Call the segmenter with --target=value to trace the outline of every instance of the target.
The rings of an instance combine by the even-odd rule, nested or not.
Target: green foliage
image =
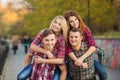
[[[98,0],[97,2],[94,1],[93,0],[91,1],[91,17],[93,29],[91,30],[95,31],[94,28],[94,27],[98,27],[96,30],[96,32],[104,32],[110,30],[112,30],[112,28],[115,23],[116,16],[117,14],[116,15],[116,10],[113,4],[109,3],[111,2],[107,0],[102,1]],[[94,2],[92,4],[92,1]]]
[[[49,27],[51,21],[55,16],[60,15],[64,15],[64,12],[71,9],[77,11],[81,16],[87,25],[88,11],[88,0],[68,0],[70,1],[66,0],[26,0],[33,6],[34,10],[33,11],[24,16],[23,23],[24,24],[22,30],[28,33],[29,35],[34,36],[38,34],[40,30],[42,30],[44,28]],[[116,10],[114,6],[115,5],[109,2],[111,1],[107,0],[102,0],[104,1],[98,0],[90,0],[90,16],[91,22],[90,22],[91,24],[90,29],[91,29],[93,34],[99,33],[101,32],[105,32],[109,30],[113,29],[113,25],[115,24],[116,16]]]

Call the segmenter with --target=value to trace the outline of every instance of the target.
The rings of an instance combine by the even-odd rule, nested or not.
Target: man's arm
[[[32,60],[33,54],[29,53],[27,53],[25,59],[24,63],[24,67],[25,67],[30,64]]]

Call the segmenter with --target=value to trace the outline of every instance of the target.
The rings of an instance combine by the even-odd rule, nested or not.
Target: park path
[[[17,78],[16,78],[18,73],[23,69],[25,56],[24,49],[24,47],[20,44],[19,44],[17,53],[14,55],[12,50],[11,49],[11,44],[8,46],[10,46],[10,50],[8,54],[8,57],[7,57],[3,72],[2,79],[0,80],[17,80]]]

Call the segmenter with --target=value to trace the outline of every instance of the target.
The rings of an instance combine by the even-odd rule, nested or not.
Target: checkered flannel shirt
[[[75,65],[73,60],[71,58],[67,57],[68,69],[69,74],[71,79],[76,80],[87,80],[94,77],[94,72],[95,70],[94,65],[93,54],[91,55],[84,60],[84,63],[85,61],[88,65],[88,68],[86,69],[83,68]],[[73,50],[74,53],[77,58],[81,57],[88,49],[87,44],[86,43],[82,43],[81,45],[81,49],[76,51],[77,50]]]
[[[104,53],[104,50],[100,48],[97,48],[97,49],[94,53],[98,55],[98,61],[103,65],[105,65],[105,61],[106,57]]]

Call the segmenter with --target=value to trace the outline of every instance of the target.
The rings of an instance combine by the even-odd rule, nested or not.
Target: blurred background
[[[0,72],[1,80],[16,80],[16,76],[23,67],[25,54],[24,47],[24,42],[27,42],[28,46],[27,47],[28,49],[31,42],[41,30],[47,27],[49,27],[51,21],[55,16],[59,15],[63,15],[65,11],[69,10],[73,10],[79,13],[83,19],[86,25],[91,29],[92,33],[97,45],[103,49],[106,56],[106,62],[105,67],[108,73],[109,79],[107,80],[119,80],[120,72],[120,0],[70,0],[0,0]],[[17,44],[18,42],[18,49],[15,56],[13,53],[12,48],[12,43],[13,39]],[[13,75],[10,76],[11,70],[12,70]],[[9,65],[12,64],[11,66]]]

